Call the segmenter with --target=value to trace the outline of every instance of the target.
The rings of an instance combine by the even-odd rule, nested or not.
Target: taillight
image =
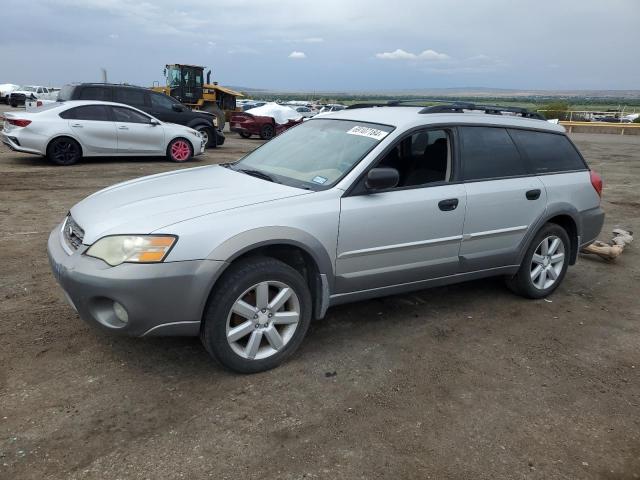
[[[590,170],[590,180],[593,187],[599,196],[602,197],[602,193],[603,185],[602,177],[596,172],[594,170]]]
[[[36,107],[41,107],[43,104],[43,102],[39,100],[36,103]]]
[[[20,127],[25,127],[32,123],[32,121],[31,120],[19,119],[6,119],[4,120],[11,124]]]

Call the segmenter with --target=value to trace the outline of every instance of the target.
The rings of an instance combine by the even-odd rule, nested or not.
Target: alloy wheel
[[[299,299],[293,288],[280,281],[264,281],[254,285],[241,294],[234,303],[228,316],[226,326],[226,336],[228,344],[235,353],[244,359],[258,360],[270,357],[283,349],[293,337],[299,323],[301,311]]]
[[[188,159],[190,155],[190,148],[186,141],[182,140],[178,140],[173,142],[171,146],[171,155],[174,160],[179,162],[184,161]]]
[[[533,253],[530,272],[531,280],[535,288],[542,290],[546,290],[555,284],[561,273],[565,262],[565,247],[563,241],[558,237],[553,235],[544,238]]]
[[[53,150],[53,157],[58,163],[63,164],[72,163],[77,157],[79,153],[79,148],[75,142],[67,141],[59,141],[55,143]]]

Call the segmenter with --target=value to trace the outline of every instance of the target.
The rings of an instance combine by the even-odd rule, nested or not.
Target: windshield
[[[394,129],[390,126],[347,120],[315,119],[303,123],[278,136],[246,156],[234,165],[235,170],[256,170],[269,176],[282,183],[303,188],[322,189],[332,186],[371,151],[375,146]]]
[[[35,87],[31,86],[24,86],[20,88],[20,90],[28,92],[34,92],[36,91]]]
[[[170,66],[168,70],[167,77],[167,85],[171,87],[179,87],[181,83],[182,78],[181,77],[181,71],[179,66]]]

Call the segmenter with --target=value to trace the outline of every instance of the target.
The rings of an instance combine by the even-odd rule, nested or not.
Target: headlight
[[[101,259],[113,267],[125,262],[146,263],[155,263],[163,261],[177,240],[177,237],[164,235],[118,235],[112,236],[104,237],[96,242],[87,250],[86,255]]]

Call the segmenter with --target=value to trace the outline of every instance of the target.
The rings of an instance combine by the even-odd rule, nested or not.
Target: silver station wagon
[[[312,319],[321,319],[332,305],[491,276],[504,276],[512,291],[534,300],[551,294],[562,282],[568,266],[575,263],[580,248],[595,240],[605,219],[600,204],[602,184],[560,126],[546,122],[527,110],[467,104],[429,106],[358,106],[310,120],[281,135],[232,164],[199,167],[140,178],[104,189],[76,204],[49,236],[48,251],[52,269],[69,302],[84,320],[106,331],[135,336],[166,335],[199,335],[208,352],[229,369],[247,373],[274,368],[293,353],[301,343]]]

